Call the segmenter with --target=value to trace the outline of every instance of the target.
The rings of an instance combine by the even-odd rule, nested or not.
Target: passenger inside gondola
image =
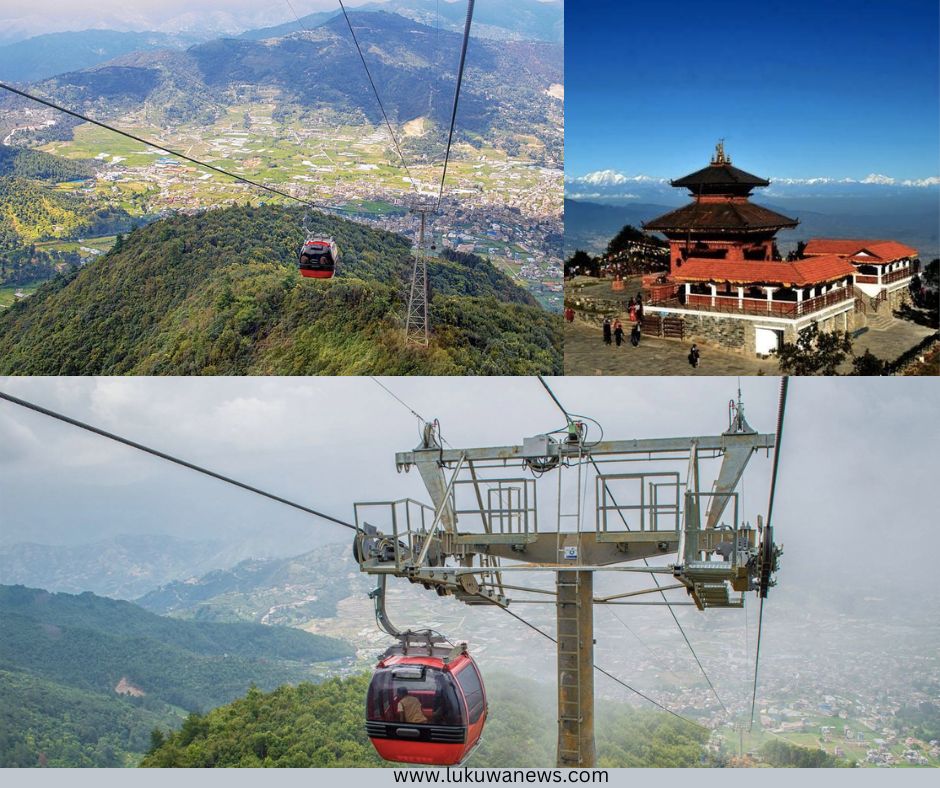
[[[459,726],[465,725],[457,688],[450,674],[438,669],[421,666],[408,666],[377,671],[368,695],[368,719],[390,722],[406,722],[412,724],[429,724]]]
[[[408,688],[402,688],[399,692],[397,703],[398,712],[400,721],[415,724],[423,724],[429,721],[423,710],[421,702],[416,696],[409,694]]]

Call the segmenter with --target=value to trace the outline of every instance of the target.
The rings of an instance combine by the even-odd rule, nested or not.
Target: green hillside
[[[483,260],[470,256],[438,261],[430,266],[433,342],[428,350],[405,347],[401,339],[402,292],[411,267],[410,244],[402,237],[329,216],[311,218],[312,229],[334,235],[342,251],[341,270],[334,280],[301,280],[295,268],[295,253],[302,240],[302,211],[270,206],[241,206],[189,216],[174,216],[133,232],[108,254],[80,270],[57,278],[0,315],[0,374],[511,374],[558,373],[561,369],[561,329],[558,319],[535,306],[532,297]]]
[[[130,603],[91,595],[54,594],[21,586],[0,586],[0,766],[133,766],[150,746],[150,733],[155,727],[172,728],[180,724],[187,713],[209,709],[243,695],[252,685],[267,690],[289,683],[318,680],[332,668],[328,663],[353,656],[353,650],[343,642],[293,629],[253,624],[204,623],[163,618]]]
[[[23,285],[47,279],[81,261],[76,252],[37,248],[38,241],[69,240],[126,231],[137,223],[123,208],[100,202],[93,204],[72,192],[55,188],[55,184],[86,180],[94,175],[92,162],[66,159],[38,151],[0,145],[0,285]]]
[[[54,767],[115,767],[135,765],[151,745],[151,733],[154,728],[177,727],[185,717],[184,712],[159,701],[91,692],[43,679],[24,671],[0,670],[0,768],[45,766]]]
[[[364,731],[363,702],[368,684],[368,676],[357,676],[346,679],[332,679],[318,685],[306,684],[281,688],[266,694],[254,689],[245,697],[205,715],[191,715],[179,731],[154,738],[157,745],[140,764],[149,767],[363,767],[388,765],[377,757]],[[488,677],[489,717],[481,746],[467,763],[471,768],[554,766],[555,724],[554,694],[534,682],[505,674]],[[703,765],[707,733],[661,713],[639,711],[625,704],[604,704],[597,725],[598,764],[602,766],[664,766],[679,767]]]
[[[323,671],[316,664],[352,656],[352,649],[340,641],[293,629],[242,623],[193,622],[161,617],[128,603],[84,593],[80,595],[56,594],[20,586],[0,586],[0,613],[3,619],[3,637],[0,641],[0,669],[18,670],[78,689],[107,694],[121,691],[117,687],[188,710],[207,709],[237,697],[252,683],[269,690],[281,683],[315,678]]]

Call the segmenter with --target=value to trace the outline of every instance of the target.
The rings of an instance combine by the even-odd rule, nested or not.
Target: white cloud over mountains
[[[776,185],[821,185],[856,184],[911,187],[922,188],[940,185],[940,177],[934,176],[916,179],[899,179],[879,173],[871,173],[862,179],[825,177],[797,178],[770,177],[771,182]],[[613,169],[604,169],[591,172],[581,176],[565,179],[566,187],[591,187],[609,190],[614,187],[630,185],[669,185],[669,179],[640,174],[631,176]],[[578,194],[568,193],[569,198],[584,199],[590,196],[602,196],[598,194]],[[622,194],[621,197],[636,197],[637,195]]]
[[[592,172],[582,176],[570,179],[566,178],[567,183],[596,186],[613,186],[631,183],[668,183],[668,179],[653,177],[641,174],[633,176],[629,176],[613,169],[606,169]]]

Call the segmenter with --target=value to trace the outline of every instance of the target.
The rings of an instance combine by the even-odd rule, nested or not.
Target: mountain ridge
[[[400,236],[318,214],[310,220],[311,230],[335,236],[342,251],[339,273],[332,281],[300,280],[294,257],[301,241],[301,209],[238,206],[189,216],[176,215],[134,231],[108,254],[68,276],[59,276],[0,314],[0,369],[63,374],[119,373],[130,374],[524,374],[561,369],[561,336],[557,318],[535,306],[531,296],[481,258],[472,256],[430,260],[432,344],[427,350],[405,346],[401,331],[402,292],[411,272],[411,243]]]

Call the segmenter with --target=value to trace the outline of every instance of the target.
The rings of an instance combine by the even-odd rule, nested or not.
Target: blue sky
[[[568,4],[566,11],[566,174],[570,177],[608,168],[630,173],[676,178],[706,164],[720,136],[735,163],[760,175],[791,178],[828,177],[862,178],[871,173],[914,179],[940,175],[940,96],[938,52],[940,21],[937,0],[770,0],[760,3],[733,0],[649,2],[596,1]]]

